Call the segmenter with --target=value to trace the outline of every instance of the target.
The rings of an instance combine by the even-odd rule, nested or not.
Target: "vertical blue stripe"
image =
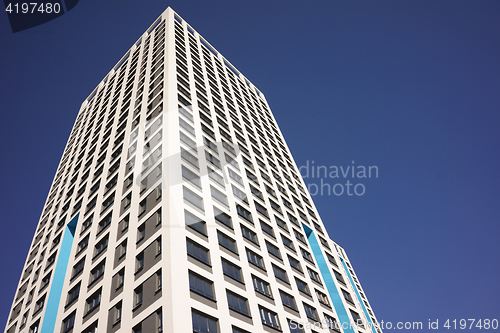
[[[362,300],[357,288],[356,287],[352,277],[347,267],[343,258],[340,258],[344,268],[347,274],[350,281],[352,287],[355,292],[359,302],[367,319],[369,323],[369,327],[370,327],[373,333],[376,333],[375,328],[370,316],[369,316],[363,301]]]
[[[79,214],[79,213],[67,224],[60,248],[55,270],[53,276],[49,296],[46,305],[45,313],[40,333],[53,333],[55,328],[56,320],[66,273],[69,259],[74,238],[74,235]]]
[[[345,308],[341,297],[337,289],[331,273],[322,252],[319,244],[312,230],[304,224],[302,224],[306,233],[308,240],[310,246],[319,268],[322,277],[327,288],[329,294],[334,306],[336,312],[339,318],[343,331],[346,333],[348,332],[355,333],[351,325],[351,321],[349,316]]]

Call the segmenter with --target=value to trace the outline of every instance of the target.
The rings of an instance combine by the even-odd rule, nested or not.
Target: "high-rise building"
[[[4,333],[178,332],[231,333],[256,332],[381,332],[374,325],[376,319],[344,250],[329,237],[263,94],[169,7],[147,30],[83,102],[58,168],[31,245]]]

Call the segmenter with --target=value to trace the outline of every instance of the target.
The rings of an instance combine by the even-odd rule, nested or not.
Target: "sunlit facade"
[[[6,333],[99,332],[207,332],[211,333],[298,332],[381,332],[374,325],[376,318],[343,249],[330,239],[263,94],[169,7],[138,40],[82,104],[48,196],[23,270],[5,329]]]

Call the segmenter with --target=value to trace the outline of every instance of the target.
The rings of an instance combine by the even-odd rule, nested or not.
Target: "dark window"
[[[185,221],[186,225],[200,233],[206,236],[207,236],[206,222],[197,217],[193,214],[186,210],[184,211],[185,215]]]
[[[213,300],[214,299],[213,282],[206,279],[197,274],[190,271],[189,274],[189,278],[190,290],[196,293]]]
[[[294,297],[291,295],[280,290],[280,297],[284,306],[288,307],[294,310],[297,310],[297,308]]]
[[[217,322],[218,320],[200,312],[196,311],[192,311],[193,332],[198,333],[217,333],[218,331],[218,326]]]
[[[286,271],[278,267],[279,266],[272,265],[273,267],[273,271],[276,278],[284,282],[289,283],[288,281],[288,277],[287,276]]]
[[[188,255],[189,255],[203,262],[203,263],[210,264],[209,261],[209,250],[194,242],[189,239],[188,238],[186,242],[187,246],[187,251]]]
[[[252,279],[254,287],[254,288],[256,291],[269,297],[273,297],[272,296],[270,285],[269,283],[257,277],[252,275]]]
[[[223,273],[228,276],[238,281],[243,282],[242,280],[241,271],[240,267],[239,267],[232,263],[224,259],[222,259],[222,263]]]
[[[247,301],[246,299],[232,292],[226,290],[227,294],[228,306],[230,309],[245,315],[249,316],[249,311]]]

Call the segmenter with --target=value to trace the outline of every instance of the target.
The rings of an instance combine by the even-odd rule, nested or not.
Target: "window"
[[[274,312],[268,309],[263,307],[259,307],[259,309],[261,320],[264,325],[272,327],[279,330],[280,328],[279,320],[278,319],[278,315]]]
[[[32,301],[35,290],[35,288],[34,288],[29,292],[28,297],[26,303],[27,304],[28,304]]]
[[[292,241],[286,237],[282,235],[281,234],[281,238],[284,245],[286,247],[294,252],[295,252],[295,249]]]
[[[203,199],[192,191],[184,186],[183,187],[183,196],[185,200],[202,210],[204,210],[203,201]]]
[[[288,228],[287,227],[286,222],[275,216],[276,224],[282,229],[288,232]]]
[[[280,297],[282,301],[283,305],[287,307],[297,311],[297,308],[294,297],[291,295],[280,290]]]
[[[115,305],[114,310],[114,319],[113,323],[115,324],[121,321],[122,315],[122,302],[120,301],[119,303]]]
[[[65,332],[66,332],[72,329],[74,325],[76,315],[76,311],[75,311],[63,320],[62,331]]]
[[[327,295],[322,292],[318,290],[314,290],[316,291],[316,295],[320,303],[329,307],[330,306]]]
[[[124,284],[124,276],[125,270],[123,269],[119,271],[116,276],[116,289],[120,289]]]
[[[219,202],[226,206],[228,206],[228,201],[226,195],[212,186],[210,186],[211,190],[211,194],[214,199]]]
[[[237,169],[239,170],[239,167],[237,162],[234,158],[229,155],[225,153],[224,156],[225,154],[225,159],[226,161]]]
[[[296,283],[298,290],[308,295],[310,295],[310,292],[307,283],[299,279],[295,278]]]
[[[99,223],[97,234],[101,233],[101,232],[109,226],[111,222],[112,214],[110,213],[102,220]]]
[[[97,196],[93,198],[87,205],[87,207],[85,213],[86,214],[92,210],[95,206],[97,201]]]
[[[160,237],[156,239],[156,256],[160,255],[162,251],[162,246],[161,235]]]
[[[156,312],[157,324],[157,332],[163,332],[163,322],[162,313],[161,309]]]
[[[252,276],[253,285],[255,290],[256,291],[264,295],[272,298],[272,295],[270,285],[269,283],[253,275]]]
[[[210,140],[203,136],[203,141],[206,147],[207,147],[212,150],[216,153],[218,153],[218,149],[215,143],[214,143]]]
[[[307,317],[315,321],[319,321],[317,312],[315,308],[305,303],[303,303],[304,309]]]
[[[224,178],[217,172],[213,169],[209,167],[207,167],[207,171],[208,175],[210,178],[211,179],[223,187],[225,187],[224,182]]]
[[[327,259],[328,257],[329,262],[338,267],[336,262],[333,256],[327,253],[326,252]]]
[[[143,299],[143,287],[142,285],[140,286],[134,290],[134,309],[142,305]]]
[[[37,320],[37,322],[31,326],[30,325],[29,333],[37,333],[39,332],[38,327],[39,329],[39,321],[41,320]]]
[[[43,295],[37,302],[36,300],[35,309],[33,310],[33,314],[37,313],[39,311],[43,308],[43,306],[45,303],[45,295]]]
[[[28,319],[29,311],[28,309],[28,311],[24,313],[21,321],[20,328],[21,330],[26,324]]]
[[[304,237],[301,233],[294,229],[294,233],[297,239],[301,242],[305,244],[306,244],[305,238]]]
[[[210,264],[209,261],[209,250],[194,242],[189,239],[188,238],[186,242],[187,246],[187,253],[194,258],[208,265]]]
[[[68,305],[72,303],[76,300],[77,300],[79,296],[81,283],[79,283],[69,291],[68,294],[66,305]]]
[[[186,210],[184,211],[185,217],[185,224],[194,230],[206,236],[207,236],[206,222],[197,217],[193,214]]]
[[[144,223],[138,227],[137,232],[137,239],[136,243],[138,243],[142,241],[145,237],[145,223]]]
[[[249,160],[243,156],[242,155],[242,159],[245,165],[246,165],[252,169],[254,169],[253,163]]]
[[[142,333],[142,323],[140,323],[137,325],[132,329],[133,333]]]
[[[72,278],[76,277],[78,274],[82,272],[84,267],[85,261],[85,257],[77,263],[73,268]]]
[[[180,140],[189,147],[194,150],[196,150],[196,145],[195,141],[190,138],[185,134],[181,131],[180,132]]]
[[[340,326],[337,320],[333,317],[327,314],[324,314],[325,322],[328,326],[328,328],[335,331],[340,332]]]
[[[128,229],[129,223],[129,215],[128,215],[124,217],[120,223],[121,225],[121,232],[123,233]]]
[[[247,239],[253,243],[257,245],[258,245],[258,241],[256,233],[250,229],[243,225],[241,225],[241,229],[243,237]]]
[[[83,232],[88,229],[91,225],[93,220],[93,213],[90,217],[85,220],[82,224],[82,228],[81,232]]]
[[[276,278],[288,284],[288,278],[285,270],[284,270],[273,264],[273,271]]]
[[[238,188],[236,186],[232,185],[232,190],[234,195],[244,202],[247,203],[248,203],[247,197],[246,193],[245,193]]]
[[[94,257],[95,257],[101,253],[107,248],[109,238],[108,235],[106,236],[96,244],[94,252]]]
[[[277,187],[280,192],[286,195],[287,195],[286,190],[284,187],[278,184],[277,183]]]
[[[228,173],[230,177],[231,178],[241,185],[243,185],[242,177],[240,176],[230,168],[228,168]]]
[[[286,207],[291,210],[293,211],[293,207],[291,203],[289,201],[282,197],[282,201],[285,206]]]
[[[235,333],[250,333],[242,329],[238,328],[234,326],[232,326],[232,331],[230,332]]]
[[[258,185],[259,184],[258,181],[257,177],[252,173],[249,171],[245,169],[248,179],[249,179]]]
[[[353,304],[354,304],[354,303],[350,294],[350,293],[341,288],[341,290],[345,300],[350,303]]]
[[[335,270],[333,270],[333,272],[335,276],[338,281],[345,285],[346,284],[344,278],[343,280],[343,276],[340,273]]]
[[[266,242],[266,246],[269,253],[275,257],[279,259],[281,259],[281,255],[278,247],[274,245],[267,241]]]
[[[190,170],[184,166],[182,166],[182,177],[198,187],[201,188],[201,181],[199,176],[195,173]]]
[[[324,238],[320,237],[319,237],[321,244],[328,249],[330,249],[330,247],[328,243]]]
[[[228,303],[228,307],[232,310],[245,315],[248,316],[250,315],[248,307],[247,300],[244,298],[240,296],[235,293],[226,290]]]
[[[361,318],[358,313],[352,310],[350,310],[350,312],[354,322],[359,326],[362,327],[364,327],[363,322]]]
[[[303,329],[300,326],[300,324],[294,321],[288,319],[288,324],[290,331],[290,333],[304,333]]]
[[[269,200],[272,208],[273,209],[279,213],[282,214],[282,212],[281,208],[277,203],[272,200]]]
[[[257,188],[251,185],[250,184],[250,188],[252,193],[253,194],[257,197],[262,200],[264,200],[264,197],[261,191]]]
[[[88,234],[83,240],[78,243],[77,250],[77,254],[81,253],[88,245],[89,238]]]
[[[98,307],[99,307],[101,299],[101,290],[100,290],[94,294],[89,298],[87,299],[86,304],[85,310],[85,314],[87,314],[91,312]]]
[[[103,276],[105,268],[105,260],[102,261],[102,262],[98,264],[95,268],[91,270],[90,275],[91,273],[89,284],[91,284],[98,280],[99,278]]]
[[[265,184],[264,185],[265,187],[267,192],[271,195],[271,196],[276,197],[276,194],[274,190],[269,185]]]
[[[228,214],[225,213],[221,210],[214,206],[214,209],[215,219],[228,227],[232,229],[233,229],[231,218]]]
[[[321,280],[319,274],[313,270],[309,268],[307,268],[309,275],[313,281],[314,281],[321,284]]]
[[[106,193],[116,186],[118,177],[118,175],[117,175],[114,177],[106,184],[105,189],[106,190],[105,193]]]
[[[182,159],[183,159],[198,169],[199,165],[198,159],[186,150],[181,147],[181,155]]]
[[[299,261],[296,259],[288,255],[289,262],[291,267],[301,272],[302,272],[302,269]]]
[[[274,238],[275,237],[273,229],[270,225],[264,222],[260,221],[262,231],[267,234]]]
[[[224,259],[221,259],[222,263],[223,273],[228,276],[240,282],[243,282],[241,274],[241,268],[230,262]]]
[[[298,226],[298,222],[297,218],[292,215],[289,213],[287,213],[289,220],[289,221]]]
[[[189,271],[189,280],[190,290],[198,294],[208,298],[212,300],[216,300],[215,299],[213,288],[213,282],[208,280],[201,276],[191,271]]]
[[[49,284],[50,280],[51,272],[45,276],[42,280],[40,287],[40,291],[41,290],[44,288]]]
[[[118,247],[118,258],[120,259],[124,257],[126,253],[127,247],[127,240],[124,240]]]
[[[109,196],[109,197],[104,200],[102,204],[102,208],[101,212],[105,211],[108,208],[113,204],[114,200],[115,193],[114,193]]]
[[[192,314],[193,332],[198,333],[217,333],[218,331],[218,320],[200,312],[192,310]]]
[[[144,252],[140,252],[136,257],[135,268],[135,273],[137,273],[141,271],[144,267]]]
[[[300,248],[301,253],[303,257],[303,258],[312,263],[313,263],[313,259],[310,253],[302,248]]]
[[[238,214],[239,215],[245,219],[253,223],[251,215],[251,213],[247,210],[241,206],[240,205],[236,205],[237,210]]]
[[[264,264],[263,258],[259,255],[252,251],[248,249],[246,249],[247,258],[249,262],[262,269],[265,269]]]
[[[218,232],[218,241],[220,245],[229,250],[232,252],[237,254],[236,242],[233,239],[226,235],[220,232]]]
[[[260,213],[266,217],[269,217],[268,213],[266,208],[260,204],[256,202],[254,202],[255,204],[256,210]]]
[[[220,169],[221,168],[220,161],[215,157],[211,154],[209,152],[205,151],[205,156],[207,161],[211,163],[213,165]]]

